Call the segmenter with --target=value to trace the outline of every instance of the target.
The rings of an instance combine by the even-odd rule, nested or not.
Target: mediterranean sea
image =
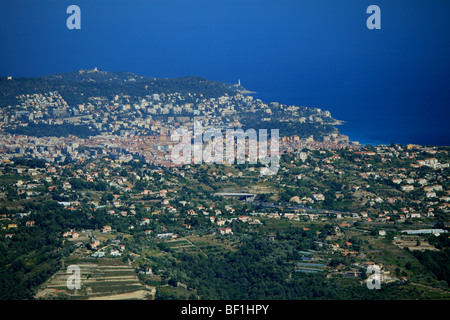
[[[248,89],[256,92],[253,96],[265,102],[278,102],[284,104],[319,108],[330,111],[333,118],[344,121],[343,125],[337,126],[341,133],[349,136],[351,141],[357,141],[362,144],[378,145],[382,144],[387,145],[394,143],[403,145],[410,144],[437,146],[450,146],[450,131],[448,111],[441,113],[427,112],[426,108],[422,110],[408,110],[415,103],[406,99],[402,102],[393,101],[388,97],[380,97],[376,100],[368,101],[366,96],[342,97],[338,95],[332,96],[322,95],[315,93],[313,88],[299,89],[294,85],[276,91],[271,87],[263,87],[255,88],[250,86]],[[431,100],[423,103],[433,103]]]

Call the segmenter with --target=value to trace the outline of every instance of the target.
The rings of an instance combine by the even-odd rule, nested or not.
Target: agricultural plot
[[[187,237],[173,240],[165,240],[164,244],[171,249],[177,252],[185,252],[200,253],[206,256],[213,254],[222,253],[226,251],[232,251],[236,249],[237,240],[233,240],[223,239],[214,234],[201,236],[197,235],[191,235]]]
[[[400,237],[400,239],[394,240],[394,244],[401,248],[409,248],[409,250],[413,250],[426,251],[424,250],[439,251],[436,248],[423,239],[419,237]]]
[[[84,261],[81,258],[76,265],[80,268],[80,289],[69,289],[67,284],[72,282],[69,278],[73,273],[67,273],[66,268],[63,268],[42,285],[41,288],[35,296],[36,299],[72,299],[77,300],[98,299],[102,300],[117,299],[150,299],[155,290],[140,283],[134,268],[126,264],[118,264],[117,260],[104,258],[93,261],[91,259]]]
[[[178,252],[182,251],[187,252],[196,252],[200,250],[190,241],[186,238],[180,238],[180,239],[164,241],[165,245],[173,250]]]
[[[218,237],[214,234],[209,235],[201,236],[196,235],[192,235],[187,237],[196,247],[207,255],[209,254],[220,253],[226,251],[232,251],[236,250],[236,245],[238,245],[238,241],[236,240],[223,239]]]

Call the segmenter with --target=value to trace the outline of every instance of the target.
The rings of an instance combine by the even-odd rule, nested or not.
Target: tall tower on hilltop
[[[238,86],[241,86],[240,79],[238,79]]]

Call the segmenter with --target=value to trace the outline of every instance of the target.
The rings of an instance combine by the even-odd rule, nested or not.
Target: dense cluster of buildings
[[[147,162],[167,166],[171,166],[170,151],[174,143],[171,139],[172,133],[178,128],[183,127],[192,130],[195,122],[201,122],[204,131],[212,128],[220,130],[242,128],[240,119],[249,114],[257,115],[264,121],[269,121],[274,117],[281,121],[293,121],[303,123],[338,124],[339,122],[331,118],[330,112],[315,108],[280,105],[276,103],[265,103],[248,95],[239,93],[234,96],[225,96],[207,99],[198,94],[152,94],[136,101],[126,95],[117,95],[110,99],[103,97],[91,97],[87,103],[70,106],[57,91],[44,94],[25,94],[18,96],[19,105],[6,107],[1,110],[0,130],[7,130],[0,134],[0,148],[2,161],[19,156],[26,156],[52,162],[79,161],[84,159],[107,156],[128,159],[134,155],[144,158]],[[304,149],[320,149],[359,148],[357,144],[350,142],[347,136],[334,132],[319,139],[312,136],[302,138],[296,135],[288,137],[281,137],[280,144],[281,153]],[[23,135],[6,132],[31,125],[55,125],[64,130],[64,124],[81,125],[93,130],[92,136],[82,138],[65,133],[60,136],[44,136]]]

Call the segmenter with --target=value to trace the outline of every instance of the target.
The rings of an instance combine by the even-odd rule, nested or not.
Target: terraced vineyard
[[[138,278],[134,268],[126,264],[120,263],[113,259],[100,259],[86,259],[86,261],[80,261],[76,264],[81,270],[81,289],[69,289],[67,286],[67,280],[72,274],[66,272],[66,268],[63,268],[45,283],[41,287],[35,297],[37,299],[80,299],[84,300],[89,299],[113,300],[128,299],[151,299],[155,293],[154,288],[143,285]]]

